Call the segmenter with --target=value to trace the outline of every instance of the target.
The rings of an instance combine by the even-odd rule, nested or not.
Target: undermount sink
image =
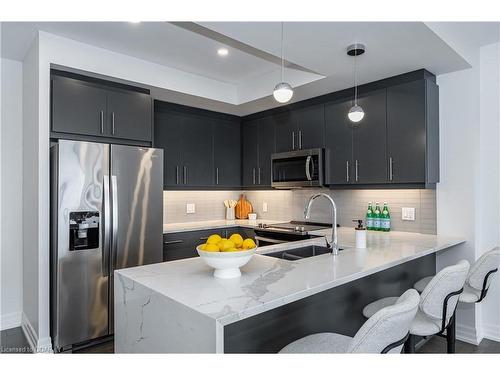
[[[323,246],[309,245],[309,246],[279,251],[263,254],[261,255],[269,256],[286,260],[294,261],[324,254],[331,254],[333,249]]]

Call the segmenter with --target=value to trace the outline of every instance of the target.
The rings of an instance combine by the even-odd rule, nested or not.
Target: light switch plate
[[[262,211],[264,212],[268,212],[268,206],[267,202],[263,202],[263,204]]]
[[[186,212],[187,214],[191,214],[195,213],[195,204],[193,203],[187,203],[186,206]]]
[[[403,207],[402,210],[402,220],[407,221],[415,221],[415,208]]]

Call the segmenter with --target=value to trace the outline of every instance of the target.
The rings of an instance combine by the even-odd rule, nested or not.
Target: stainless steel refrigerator
[[[163,150],[153,148],[61,140],[51,148],[51,333],[55,351],[60,351],[113,333],[113,270],[162,261],[163,181]]]

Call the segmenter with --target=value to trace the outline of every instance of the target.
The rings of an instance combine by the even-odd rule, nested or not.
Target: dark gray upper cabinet
[[[258,146],[259,134],[258,130],[259,126],[259,120],[250,120],[242,123],[241,133],[242,135],[242,160],[241,164],[242,168],[242,186],[248,187],[256,185],[257,180],[256,172],[257,174],[259,163]]]
[[[353,182],[353,133],[352,124],[346,116],[351,106],[351,101],[342,100],[335,102],[329,103],[325,105],[326,139],[325,170],[326,174],[325,179],[325,184],[330,185],[347,184]]]
[[[240,120],[234,120],[216,119],[213,124],[214,164],[215,172],[214,180],[216,186],[225,187],[238,187],[241,183],[241,143]]]
[[[295,115],[297,122],[297,143],[299,149],[304,149],[321,148],[325,147],[325,113],[324,108],[326,107],[322,104],[302,109],[296,111]]]
[[[107,96],[108,130],[109,128],[112,137],[126,139],[134,140],[151,141],[152,137],[152,101],[150,96],[142,93],[130,91],[113,91],[109,90]]]
[[[104,137],[131,141],[136,144],[149,144],[152,140],[152,102],[149,94],[115,87],[108,87],[104,84],[98,83],[57,75],[52,75],[51,131],[58,137],[57,133],[71,134],[74,138],[80,136],[84,139]]]
[[[275,119],[272,115],[261,119],[248,121],[243,123],[242,128],[242,185],[246,187],[266,188],[271,186],[271,154],[275,152]]]
[[[183,184],[180,167],[182,166],[181,152],[182,146],[181,142],[184,117],[180,113],[172,112],[166,112],[156,111],[154,120],[155,126],[155,137],[153,146],[164,150],[164,188],[176,188]]]
[[[154,146],[164,149],[164,188],[172,190],[177,189],[190,189],[218,187],[222,188],[239,187],[241,183],[241,143],[240,122],[239,118],[232,116],[217,115],[212,112],[191,109],[169,103],[157,102],[159,107],[155,109],[154,131],[155,135]]]
[[[296,119],[295,112],[291,111],[286,111],[270,116],[275,127],[276,141],[276,152],[285,152],[299,149],[298,143],[297,124]]]
[[[373,184],[386,183],[388,180],[387,168],[386,131],[386,89],[371,92],[364,96],[358,98],[358,104],[364,109],[365,115],[363,119],[357,123],[353,123],[353,171],[352,182],[360,184]]]
[[[321,148],[325,146],[325,127],[324,104],[298,109],[291,111],[286,111],[272,116],[276,129],[276,152],[284,152],[303,149],[317,148]]]
[[[106,102],[107,90],[96,87],[88,83],[74,79],[59,77],[52,78],[52,99],[51,103],[52,115],[51,130],[55,132],[68,133],[93,136],[101,136],[108,134],[108,130],[106,121]]]
[[[213,175],[213,154],[212,131],[212,120],[206,118],[195,116],[186,116],[182,125],[182,135],[180,140],[182,149],[181,157],[182,161],[181,169],[182,177],[182,183],[186,186],[199,187],[210,186],[214,184]],[[173,140],[179,142],[179,140]]]
[[[258,166],[256,180],[257,184],[261,187],[271,187],[271,155],[276,152],[275,145],[275,129],[273,125],[273,120],[270,116],[259,120],[258,131]]]
[[[433,184],[439,181],[439,166],[438,87],[434,82],[427,80],[420,80],[387,88],[387,136],[389,175],[389,180],[394,183],[420,183]]]

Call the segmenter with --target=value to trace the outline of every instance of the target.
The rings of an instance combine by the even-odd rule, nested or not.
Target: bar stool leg
[[[456,352],[455,351],[456,333],[456,316],[454,313],[452,317],[451,316],[450,322],[446,330],[447,348],[447,353],[451,354]]]
[[[406,354],[410,354],[415,353],[415,339],[416,337],[414,335],[410,334],[404,344],[404,353]]]

